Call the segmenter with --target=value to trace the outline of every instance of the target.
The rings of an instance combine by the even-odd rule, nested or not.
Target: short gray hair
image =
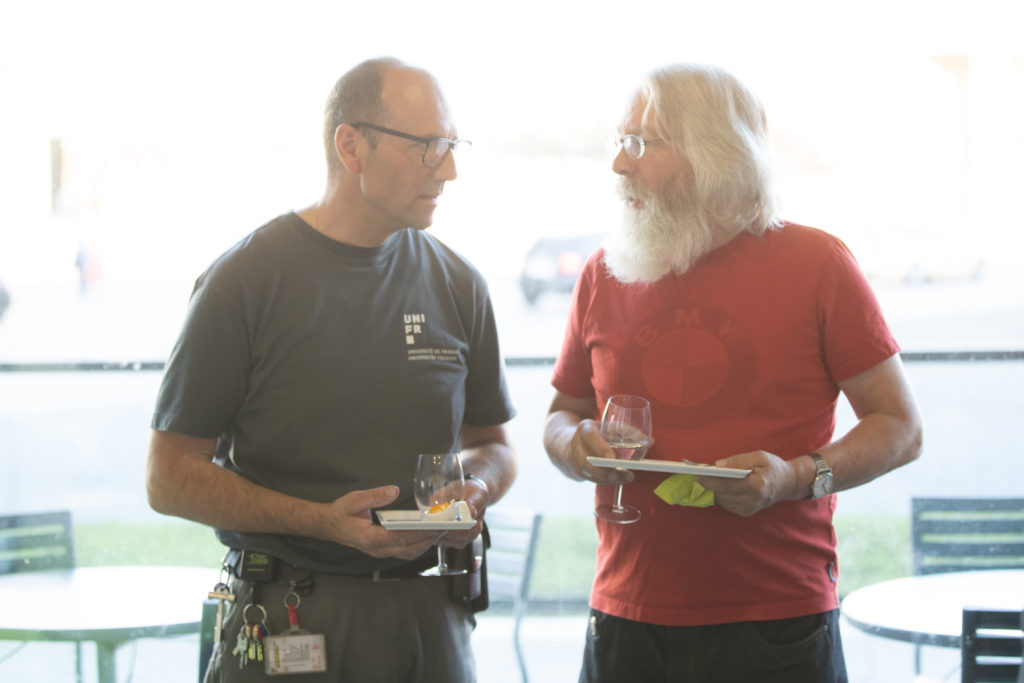
[[[381,120],[386,112],[382,97],[384,75],[388,70],[406,66],[403,61],[390,57],[380,57],[361,62],[339,78],[328,97],[325,109],[323,139],[329,176],[338,169],[339,163],[334,148],[334,138],[336,129],[343,123],[374,122]],[[375,142],[368,136],[371,144]]]
[[[688,160],[693,169],[695,195],[707,221],[731,231],[746,230],[758,235],[781,224],[778,214],[778,202],[773,189],[774,177],[768,141],[766,118],[760,100],[736,78],[719,67],[684,63],[659,68],[648,75],[640,91],[647,101],[643,121],[653,118],[662,136],[669,138],[676,153]]]

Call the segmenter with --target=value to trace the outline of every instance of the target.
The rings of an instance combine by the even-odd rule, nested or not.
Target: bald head
[[[325,110],[323,137],[329,175],[333,175],[340,166],[334,147],[335,132],[340,124],[364,122],[386,124],[405,111],[415,111],[418,105],[429,99],[442,100],[439,87],[432,74],[392,57],[382,57],[364,61],[345,73],[335,84],[328,98]],[[373,132],[368,132],[367,138],[374,142]]]

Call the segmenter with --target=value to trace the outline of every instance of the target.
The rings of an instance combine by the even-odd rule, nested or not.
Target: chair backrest
[[[1024,498],[913,498],[912,503],[912,574],[926,574],[983,569],[1024,568]]]
[[[75,567],[75,558],[70,511],[53,512],[0,516],[0,574],[51,569],[69,569]]]
[[[203,683],[210,659],[213,653],[218,605],[218,601],[213,599],[207,599],[202,602],[199,641],[198,682]]]
[[[491,542],[487,555],[488,593],[491,602],[512,601],[517,612],[526,611],[541,516],[532,510],[487,508],[485,518]]]
[[[1022,632],[1022,611],[1018,610],[965,607],[963,611],[961,659],[961,683],[1016,683],[1020,674],[1024,644]]]

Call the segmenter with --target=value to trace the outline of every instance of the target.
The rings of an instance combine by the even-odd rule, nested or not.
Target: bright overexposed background
[[[831,230],[846,240],[880,286],[893,281],[994,278],[1011,273],[1024,231],[1015,196],[1024,182],[1024,56],[1018,36],[1023,14],[1019,2],[638,2],[623,6],[600,2],[435,3],[265,2],[43,2],[0,4],[0,199],[0,278],[12,292],[12,305],[0,334],[0,360],[124,356],[159,358],[166,354],[194,277],[222,250],[274,215],[316,201],[323,183],[322,106],[329,88],[341,73],[363,58],[391,53],[434,71],[446,89],[462,135],[475,141],[474,150],[447,191],[432,231],[477,263],[491,280],[510,355],[554,354],[561,329],[553,322],[533,336],[514,333],[524,327],[515,282],[525,252],[537,237],[606,232],[619,215],[603,141],[622,116],[630,89],[650,67],[679,60],[715,62],[735,72],[763,97],[772,130],[787,218]],[[74,263],[80,251],[90,259],[87,296],[67,299],[79,276]],[[91,321],[116,336],[87,346]],[[63,330],[53,317],[65,320],[80,337]]]
[[[0,394],[0,514],[67,507],[79,522],[166,524],[146,506],[141,473],[157,373],[67,373],[31,370],[31,364],[163,362],[180,327],[194,279],[222,251],[271,218],[317,200],[325,178],[321,130],[324,99],[340,74],[368,56],[394,55],[435,72],[447,93],[461,135],[475,143],[443,197],[431,231],[473,261],[489,280],[505,356],[549,359],[557,354],[568,309],[565,292],[528,302],[518,284],[527,252],[539,238],[607,233],[620,216],[604,139],[613,132],[640,77],[651,68],[674,61],[714,62],[731,70],[757,92],[767,108],[786,218],[832,231],[849,244],[870,278],[904,351],[1024,350],[1024,280],[1019,263],[1024,231],[1019,199],[1024,180],[1024,4],[1017,0],[716,1],[458,1],[70,0],[0,1],[0,282],[11,301],[0,320]],[[888,530],[905,522],[912,495],[1020,495],[1022,434],[1012,428],[1023,409],[1019,359],[1007,362],[907,364],[926,419],[926,451],[920,462],[840,496],[837,520],[882,515]],[[521,461],[519,480],[502,504],[540,509],[549,523],[590,520],[592,489],[561,478],[547,462],[539,442],[551,366],[511,365],[508,377],[519,412],[513,427]],[[883,657],[852,681],[909,680],[909,652],[897,666]],[[575,670],[580,650],[575,642],[533,665],[535,671]],[[36,647],[5,664],[32,669],[47,656]],[[868,547],[884,541],[864,525],[846,537]],[[586,596],[587,576],[565,588],[570,600]],[[851,665],[876,662],[871,648],[848,655]],[[139,671],[167,668],[163,659],[140,656]],[[844,405],[839,431],[853,419]],[[550,579],[552,557],[539,560]]]

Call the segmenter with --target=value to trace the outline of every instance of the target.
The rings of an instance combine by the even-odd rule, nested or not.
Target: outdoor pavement
[[[526,616],[521,633],[530,680],[536,683],[571,683],[576,682],[587,618],[583,614],[570,616]],[[149,639],[122,648],[118,654],[118,683],[181,683],[195,681],[197,676],[198,636],[183,636],[161,640]],[[913,683],[913,650],[910,645],[865,635],[843,623],[843,637],[851,683]],[[0,665],[0,680],[4,683],[67,683],[73,680],[73,647],[62,643],[32,643]],[[479,619],[474,643],[480,683],[517,683],[521,680],[512,644],[512,618],[482,615]],[[925,672],[929,681],[959,681],[958,650],[927,648],[924,653]],[[96,683],[94,650],[86,646],[83,665],[86,683]],[[0,660],[15,647],[14,643],[0,642]]]

